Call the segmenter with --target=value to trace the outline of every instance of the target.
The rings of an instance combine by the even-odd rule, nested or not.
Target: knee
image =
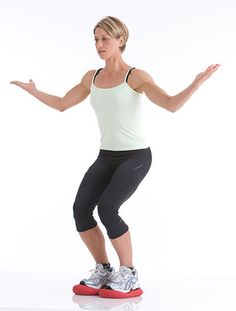
[[[73,208],[73,214],[75,221],[76,227],[78,232],[80,232],[88,230],[94,228],[97,224],[93,216],[93,212],[92,212],[87,208],[81,204],[74,203]]]
[[[106,228],[108,237],[111,239],[117,238],[124,234],[128,229],[127,225],[119,215],[118,213],[118,209],[117,209],[110,203],[103,201],[101,201],[98,205],[98,214],[100,218],[101,221],[105,227]]]
[[[100,201],[97,207],[98,214],[101,221],[105,227],[108,224],[112,223],[114,218],[113,216],[112,209],[113,211],[112,205],[105,201]]]

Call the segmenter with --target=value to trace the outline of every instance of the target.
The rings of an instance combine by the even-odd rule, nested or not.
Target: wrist
[[[35,86],[34,88],[28,89],[28,93],[32,94],[30,95],[35,95],[36,94],[38,90],[37,90]]]
[[[195,91],[199,88],[200,84],[196,81],[193,81],[192,86],[193,90]]]

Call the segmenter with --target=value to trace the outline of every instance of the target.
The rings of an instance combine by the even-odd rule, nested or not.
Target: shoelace
[[[127,274],[124,272],[122,272],[118,271],[117,273],[116,271],[112,277],[112,282],[117,283],[123,282],[128,275],[129,274]]]
[[[89,280],[94,280],[101,275],[105,275],[107,273],[103,270],[96,269],[92,269],[90,270],[89,271],[89,272],[93,272],[93,273],[89,278]]]

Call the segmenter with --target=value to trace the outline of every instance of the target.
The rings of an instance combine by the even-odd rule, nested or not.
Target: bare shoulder
[[[132,70],[132,74],[130,74],[129,83],[129,84],[132,88],[138,92],[143,93],[143,87],[142,87],[144,83],[154,83],[154,81],[150,74],[145,71],[141,69],[136,68]]]
[[[85,86],[86,88],[90,90],[91,85],[94,74],[95,74],[96,70],[91,70],[87,71],[84,75],[81,80],[81,84]]]

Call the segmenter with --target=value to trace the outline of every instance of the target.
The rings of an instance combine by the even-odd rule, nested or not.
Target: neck
[[[111,58],[105,60],[105,64],[104,71],[108,74],[114,74],[116,72],[120,72],[118,71],[124,70],[126,69],[128,65],[124,62],[121,56],[117,56],[113,57],[109,57]]]

